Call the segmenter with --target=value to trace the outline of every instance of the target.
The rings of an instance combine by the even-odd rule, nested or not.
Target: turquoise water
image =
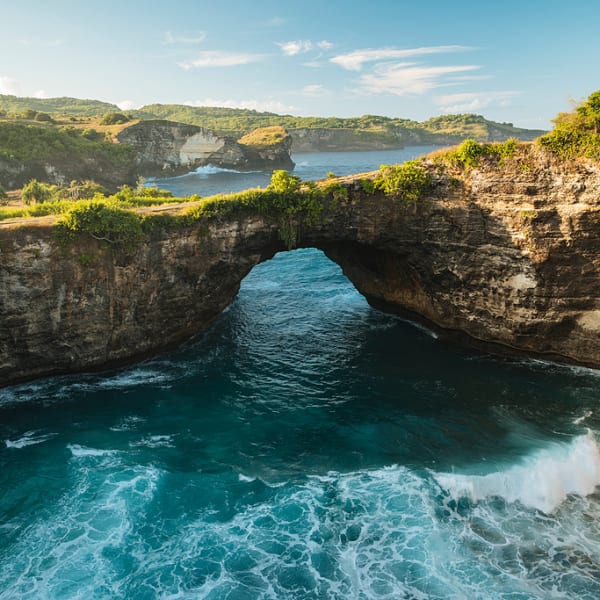
[[[330,172],[338,176],[377,170],[381,164],[394,164],[406,161],[439,148],[439,146],[420,146],[384,151],[348,152],[295,153],[292,157],[296,165],[292,173],[304,180],[313,180],[324,179]],[[191,173],[175,177],[160,179],[149,179],[147,184],[156,185],[168,189],[178,196],[197,194],[207,196],[219,193],[235,192],[254,187],[264,187],[270,183],[271,172],[258,171],[252,172],[239,172],[210,166],[202,167]]]
[[[600,590],[600,465],[598,404],[600,372],[486,355],[444,342],[426,330],[370,308],[335,265],[315,249],[283,253],[255,268],[244,281],[238,298],[209,330],[177,351],[125,369],[104,373],[51,378],[0,390],[0,599],[192,599],[315,598],[460,599],[599,598]]]

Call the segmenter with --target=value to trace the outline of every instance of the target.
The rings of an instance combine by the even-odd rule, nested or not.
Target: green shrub
[[[26,109],[18,115],[20,118],[28,120],[34,120],[37,115],[38,114],[36,110],[30,109]]]
[[[4,200],[8,198],[8,196],[5,189],[1,184],[0,187],[0,200]]]
[[[491,157],[496,156],[501,160],[510,158],[514,155],[518,146],[518,142],[515,138],[510,138],[504,142],[484,143],[479,143],[472,139],[465,140],[458,146],[441,154],[441,161],[465,167],[478,167],[481,157]]]
[[[411,204],[416,201],[425,193],[430,190],[432,183],[432,177],[428,170],[418,161],[412,160],[400,165],[381,165],[378,175],[374,181],[374,188],[383,191],[385,195],[396,198],[402,198],[407,204]]]
[[[136,191],[136,195],[146,198],[172,198],[173,196],[172,192],[164,189],[159,189],[156,187],[150,186],[148,187],[144,187]]]
[[[66,242],[79,234],[87,234],[97,240],[104,241],[112,245],[128,249],[132,249],[143,239],[144,235],[140,217],[133,212],[112,206],[102,202],[91,201],[77,204],[63,216],[57,224],[57,235],[62,242]]]
[[[363,191],[368,195],[373,195],[376,191],[376,186],[374,181],[375,180],[364,178],[360,180],[360,184]]]
[[[22,194],[21,192],[22,199],[25,204],[39,203],[43,203],[51,198],[56,188],[53,186],[39,182],[35,179],[31,179],[22,189]]]
[[[39,122],[45,122],[52,123],[55,121],[54,120],[49,114],[45,113],[38,112],[35,116],[34,119]]]
[[[272,191],[281,194],[292,194],[299,191],[301,183],[300,177],[291,174],[284,170],[275,170],[272,175],[271,182],[267,188],[268,191]]]
[[[600,91],[595,91],[571,113],[560,113],[554,120],[555,126],[554,130],[538,139],[539,144],[562,157],[569,158],[585,157],[600,160]]]
[[[125,115],[121,113],[117,112],[109,113],[104,115],[100,121],[99,125],[111,125],[127,123],[130,119]]]
[[[86,139],[88,140],[95,141],[99,141],[103,139],[104,139],[104,135],[96,130],[92,128],[86,128],[81,132],[81,136]]]

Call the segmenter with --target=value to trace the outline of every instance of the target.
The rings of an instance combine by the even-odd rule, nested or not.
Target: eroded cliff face
[[[479,168],[441,170],[433,163],[428,164],[436,183],[430,193],[413,205],[379,195],[366,196],[358,179],[346,178],[350,199],[338,203],[321,222],[308,226],[298,223],[299,246],[321,248],[333,259],[374,306],[417,316],[436,326],[480,341],[572,362],[600,367],[600,168],[593,163],[562,163],[536,147],[524,147],[512,159],[487,159]],[[155,231],[133,252],[118,251],[85,235],[63,251],[56,242],[50,224],[0,225],[0,382],[4,384],[49,373],[88,369],[131,360],[179,343],[205,328],[236,296],[241,280],[253,266],[286,248],[280,239],[279,223],[257,215],[215,217],[184,229]]]
[[[293,168],[294,164],[290,156],[291,140],[285,140],[262,153],[241,145],[230,139],[219,136],[210,131],[198,126],[160,120],[140,121],[140,122],[121,131],[117,137],[120,142],[129,144],[136,149],[136,168],[143,176],[156,176],[189,172],[199,167],[211,164],[224,168],[243,170],[259,168]]]

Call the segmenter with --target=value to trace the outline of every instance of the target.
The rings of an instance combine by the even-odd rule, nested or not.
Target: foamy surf
[[[18,449],[33,445],[36,445],[47,441],[56,435],[55,433],[49,433],[45,434],[35,431],[28,431],[19,438],[15,440],[5,440],[5,444],[7,448]]]
[[[555,511],[571,494],[584,497],[594,492],[596,486],[600,484],[600,450],[594,436],[590,433],[576,437],[569,443],[554,443],[548,447],[538,451],[523,460],[522,464],[516,465],[504,470],[484,475],[472,475],[449,473],[435,474],[437,481],[454,499],[467,498],[473,502],[477,502],[487,498],[500,497],[509,502],[519,502],[524,505],[548,513]]]
[[[69,449],[73,457],[77,458],[96,457],[100,457],[112,455],[116,454],[116,450],[106,450],[93,448],[80,445],[76,444],[68,444],[67,448]]]

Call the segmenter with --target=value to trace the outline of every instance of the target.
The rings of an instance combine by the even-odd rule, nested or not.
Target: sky
[[[440,114],[474,112],[492,120],[529,128],[551,129],[551,119],[600,88],[600,2],[596,0],[369,0],[276,0],[139,0],[3,0],[0,9],[0,93],[42,97],[68,96],[98,99],[118,104],[123,110],[153,103],[238,107],[305,116],[358,116],[369,114],[424,120]]]

